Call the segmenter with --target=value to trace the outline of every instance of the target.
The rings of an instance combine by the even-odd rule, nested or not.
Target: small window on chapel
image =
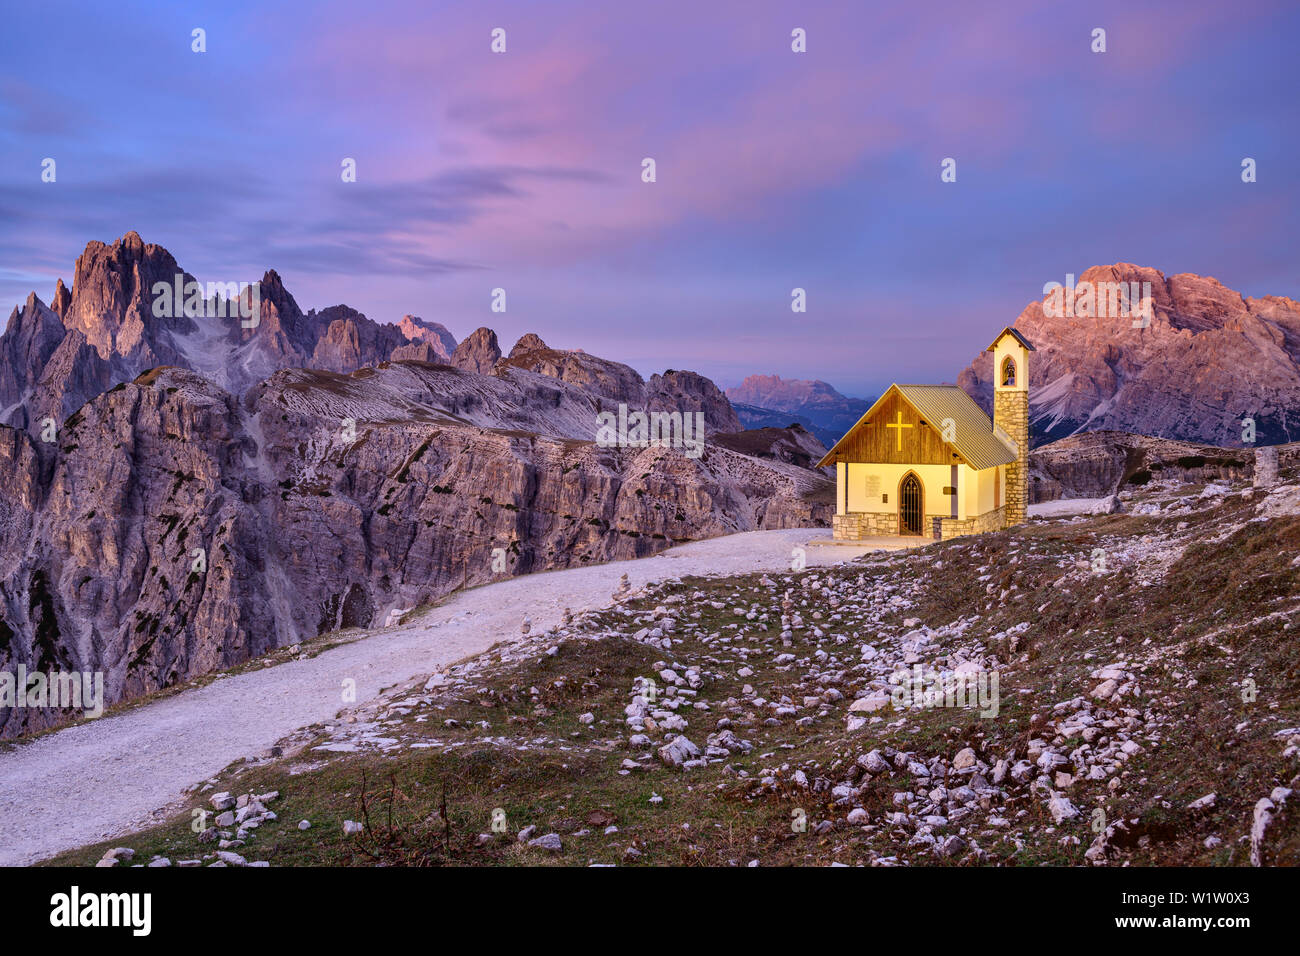
[[[1014,387],[1016,384],[1016,364],[1012,357],[1008,356],[1004,361],[1002,366],[1001,383],[1002,387]]]

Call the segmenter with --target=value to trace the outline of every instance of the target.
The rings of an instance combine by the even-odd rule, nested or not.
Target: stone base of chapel
[[[834,539],[848,541],[899,535],[898,517],[896,513],[849,513],[833,516],[832,529]],[[966,535],[1001,530],[1007,526],[1006,506],[979,515],[962,519],[947,517],[932,517],[927,519],[926,534],[915,536],[936,540],[945,540]]]

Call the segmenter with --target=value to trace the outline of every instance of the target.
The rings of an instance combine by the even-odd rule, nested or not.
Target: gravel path
[[[749,532],[680,546],[650,558],[523,576],[464,592],[410,624],[375,630],[364,638],[301,661],[294,661],[231,677],[114,716],[87,722],[0,752],[0,865],[22,865],[148,824],[158,811],[179,806],[183,788],[212,776],[237,759],[263,751],[294,730],[334,717],[342,706],[342,681],[355,679],[357,704],[376,696],[383,689],[428,674],[500,641],[517,637],[526,614],[536,632],[558,625],[564,606],[576,611],[609,606],[620,576],[626,571],[634,588],[668,577],[690,574],[724,574],[790,569],[792,548],[828,534],[822,529]],[[808,566],[838,563],[862,553],[865,548],[809,547]]]

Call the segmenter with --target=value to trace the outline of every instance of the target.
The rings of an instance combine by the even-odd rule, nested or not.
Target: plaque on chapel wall
[[[866,495],[869,497],[875,497],[881,495],[881,479],[879,475],[871,475],[866,477]]]

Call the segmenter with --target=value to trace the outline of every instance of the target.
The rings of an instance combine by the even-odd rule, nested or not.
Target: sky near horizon
[[[729,386],[752,372],[826,380],[846,394],[870,397],[888,381],[949,381],[1050,282],[1112,261],[1212,276],[1246,295],[1300,295],[1300,108],[1300,3],[1254,2],[969,3],[677,2],[282,2],[78,4],[49,0],[4,11],[0,47],[0,304],[5,314],[34,290],[46,303],[89,239],[110,242],[131,230],[169,250],[200,281],[253,281],[273,267],[304,310],[345,303],[384,323],[408,313],[444,323],[459,339],[483,324],[495,328],[505,351],[525,332],[632,365],[643,373],[689,367]],[[791,312],[793,288],[806,289],[807,313]],[[495,287],[506,289],[507,312],[490,311]],[[956,159],[956,182],[941,182],[941,161]],[[1256,160],[1257,182],[1242,182],[1243,158]],[[1106,29],[1106,53],[1092,53],[1094,28]],[[793,29],[806,30],[806,53],[791,50]],[[642,181],[643,158],[655,159],[656,182]],[[491,51],[493,29],[505,30],[506,52]],[[56,181],[42,182],[43,159],[55,159]],[[343,182],[343,159],[356,160],[356,182]],[[192,51],[194,28],[205,30],[206,53]]]

